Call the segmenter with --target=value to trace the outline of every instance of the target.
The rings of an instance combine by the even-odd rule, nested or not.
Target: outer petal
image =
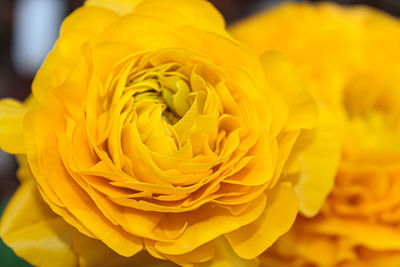
[[[192,251],[196,248],[213,240],[222,234],[236,230],[243,225],[247,225],[248,223],[253,221],[261,215],[265,207],[265,195],[260,195],[256,201],[249,206],[239,215],[233,215],[228,211],[222,208],[210,206],[204,206],[191,214],[178,214],[174,216],[176,221],[170,221],[174,223],[181,221],[188,222],[188,226],[179,238],[173,243],[167,243],[157,242],[155,247],[159,252],[170,255],[177,255],[186,253]]]
[[[17,255],[25,259],[36,266],[64,266],[68,267],[77,265],[77,258],[71,247],[73,228],[67,224],[62,218],[57,216],[45,205],[40,196],[33,181],[28,179],[20,187],[12,199],[3,215],[0,227],[0,234],[5,243],[12,248]]]
[[[202,0],[146,0],[137,5],[134,9],[134,13],[138,13],[162,19],[173,25],[178,26],[189,25],[204,30],[217,33],[226,37],[230,37],[229,36],[225,28],[225,22],[222,16],[210,2]]]
[[[388,267],[395,266],[400,262],[400,255],[393,253],[387,252],[389,253],[383,253],[376,255],[378,256],[373,255],[370,259],[364,260],[357,265],[355,266],[354,262],[344,266],[345,267],[367,267],[384,266]]]
[[[337,118],[324,107],[319,107],[319,115],[315,102],[305,88],[293,65],[285,56],[273,51],[265,53],[260,57],[268,80],[272,87],[276,88],[284,97],[289,106],[290,110],[289,118],[284,130],[310,129],[314,126],[318,128],[311,130],[303,130],[291,153],[291,157],[285,167],[284,173],[290,174],[290,168],[293,168],[294,160],[297,165],[297,175],[292,176],[295,189],[300,201],[300,209],[306,216],[313,216],[319,211],[326,197],[332,189],[337,168],[339,163],[340,153],[340,141],[337,128],[338,124]]]
[[[339,244],[333,240],[328,236],[318,236],[307,234],[301,229],[296,228],[296,224],[288,233],[281,237],[274,247],[261,256],[262,257],[261,261],[269,266],[300,266],[301,264],[296,262],[304,262],[305,261],[314,263],[318,266],[334,266],[338,263],[338,259],[349,257],[349,254],[345,255],[339,255]],[[282,257],[274,257],[276,252]]]
[[[0,101],[0,148],[9,153],[16,154],[21,154],[25,153],[25,149],[23,143],[23,119],[25,114],[28,109],[21,103],[15,100],[11,99],[5,99]]]
[[[328,219],[309,223],[304,226],[305,229],[312,229],[314,232],[327,235],[337,235],[350,238],[355,243],[367,247],[371,249],[380,251],[389,250],[400,250],[400,234],[397,229],[393,229],[376,223],[365,223],[367,222],[348,219],[334,218],[330,218]]]
[[[258,256],[274,243],[279,237],[289,230],[293,223],[298,212],[298,201],[294,191],[289,183],[278,183],[275,188],[268,193],[267,205],[263,214],[258,220],[231,233],[225,235],[236,254],[245,259],[252,259]]]
[[[316,215],[322,206],[327,196],[334,186],[334,182],[341,156],[341,141],[338,129],[338,119],[332,112],[325,107],[321,106],[318,120],[315,130],[303,130],[292,151],[292,156],[288,161],[283,172],[293,178],[294,188],[299,199],[300,203],[300,210],[302,214],[308,217]],[[297,172],[297,175],[291,174],[291,172]]]
[[[276,89],[284,98],[290,109],[289,118],[285,128],[286,131],[302,129],[309,129],[314,126],[317,118],[317,108],[315,102],[305,88],[294,66],[286,57],[279,53],[274,51],[269,51],[261,55],[261,62],[264,68],[265,74],[270,85]]]
[[[317,266],[330,266],[353,267],[367,267],[386,266],[388,267],[397,266],[400,261],[400,255],[393,251],[372,251],[366,250],[361,252],[360,247],[358,247],[358,252],[364,255],[360,258],[356,251],[358,244],[349,239],[338,239],[333,236],[313,234],[313,231],[309,232],[301,227],[294,226],[289,233],[285,234],[273,248],[262,255],[260,260],[263,266],[285,267],[288,266],[304,266],[308,263]],[[368,232],[374,232],[372,227]]]
[[[129,0],[87,0],[84,6],[97,6],[107,8],[117,12],[121,15],[124,15],[131,12],[140,14],[165,20],[166,23],[177,26],[188,25],[227,36],[229,36],[225,29],[225,23],[221,14],[208,1],[200,0]]]
[[[117,12],[122,15],[126,13],[127,13],[131,12],[136,5],[141,2],[143,1],[141,0],[86,0],[85,5],[86,6],[97,6],[107,8]]]
[[[344,86],[347,75],[355,69],[364,68],[366,63],[363,57],[364,49],[360,49],[365,38],[364,33],[354,22],[347,19],[345,12],[336,5],[330,3],[322,4],[317,8],[307,3],[293,3],[289,1],[273,9],[268,9],[248,19],[243,20],[231,27],[230,32],[234,37],[250,45],[260,54],[269,49],[279,50],[290,58],[298,68],[307,85],[309,92],[327,105],[337,105],[341,100],[340,89]],[[366,15],[360,12],[357,19],[361,19]],[[325,87],[321,91],[321,81]]]
[[[80,233],[52,211],[47,205],[41,197],[30,172],[25,157],[19,157],[20,167],[18,171],[18,175],[22,184],[10,202],[2,218],[0,229],[0,234],[5,243],[13,249],[15,253],[36,266],[64,266],[68,267],[75,266],[89,267],[102,266],[107,267],[128,266],[134,264],[140,266],[175,266],[174,264],[159,260],[152,257],[146,253],[142,252],[132,257],[124,257],[117,254],[100,241],[95,239],[90,238]]]
[[[54,133],[46,124],[50,115],[45,113],[45,106],[33,112],[29,112],[25,118],[24,123],[27,130],[25,133],[25,138],[27,146],[27,156],[31,169],[40,188],[44,193],[43,196],[54,212],[64,217],[64,219],[85,234],[95,236],[100,239],[115,251],[126,256],[132,256],[142,249],[142,245],[139,238],[127,234],[118,226],[116,226],[106,219],[93,202],[69,175],[63,167],[60,156],[54,147],[58,147]],[[46,160],[37,157],[36,149],[46,149]],[[40,168],[45,169],[51,168],[54,172],[48,176],[42,174]],[[58,197],[58,193],[68,197],[64,198],[62,203]],[[39,116],[42,111],[47,117],[43,116]],[[51,105],[56,105],[55,98]],[[57,121],[53,117],[50,121]],[[36,133],[40,130],[42,135]],[[39,164],[45,165],[39,168]],[[96,224],[92,223],[96,220]]]
[[[72,68],[76,65],[80,57],[83,44],[103,30],[118,18],[118,14],[111,10],[99,7],[84,7],[76,10],[64,20],[60,33],[60,37],[52,51],[48,55],[46,59],[36,75],[32,85],[32,91],[36,98],[40,101],[47,92],[52,89],[63,83],[70,73]]]
[[[195,266],[202,267],[229,267],[233,266],[238,267],[255,267],[260,265],[257,259],[253,260],[246,260],[238,257],[224,237],[218,237],[213,243],[216,248],[216,252],[213,258],[210,262],[205,263]]]
[[[175,264],[152,257],[147,252],[143,251],[139,253],[132,257],[124,257],[117,254],[105,245],[101,241],[97,240],[87,237],[76,231],[74,232],[73,239],[73,245],[74,249],[77,253],[79,258],[79,267],[97,267],[95,266],[107,267],[139,266],[165,267],[176,266]]]

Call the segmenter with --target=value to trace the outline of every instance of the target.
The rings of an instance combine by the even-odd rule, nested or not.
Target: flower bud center
[[[167,64],[149,69],[146,69],[136,73],[133,73],[126,84],[126,90],[134,89],[136,91],[133,96],[136,104],[143,101],[151,102],[156,105],[161,105],[163,117],[169,124],[174,124],[180,120],[184,116],[191,106],[193,102],[193,97],[190,96],[192,92],[185,76],[175,70],[175,66],[171,66],[171,64]]]

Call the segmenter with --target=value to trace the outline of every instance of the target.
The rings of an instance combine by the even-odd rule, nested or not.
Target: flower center
[[[137,91],[133,95],[135,103],[148,102],[161,106],[162,108],[163,119],[167,121],[170,124],[174,124],[180,120],[184,116],[191,106],[193,102],[193,95],[187,80],[187,77],[176,71],[176,67],[172,64],[165,65],[143,70],[132,74],[129,78],[125,90],[133,90]]]

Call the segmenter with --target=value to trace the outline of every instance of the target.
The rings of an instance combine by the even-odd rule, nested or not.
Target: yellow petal
[[[77,258],[71,246],[72,238],[73,228],[69,225],[60,217],[54,214],[43,201],[39,193],[33,180],[24,181],[13,197],[6,209],[3,215],[0,227],[0,234],[5,243],[12,248],[17,255],[36,266],[57,266],[64,267],[77,266]]]
[[[302,83],[300,78],[294,66],[286,57],[279,53],[274,51],[268,51],[261,55],[261,62],[264,68],[265,74],[270,85],[274,88],[281,94],[288,105],[290,110],[288,121],[285,127],[286,131],[301,129],[310,129],[315,125],[317,117],[317,108],[313,99],[307,91]]]
[[[196,248],[228,232],[233,231],[253,221],[260,216],[265,206],[265,195],[263,194],[254,201],[241,213],[237,215],[233,215],[225,209],[215,206],[206,205],[189,214],[175,214],[171,217],[169,222],[165,223],[166,229],[176,228],[176,225],[183,225],[187,223],[187,227],[180,237],[173,243],[167,243],[157,242],[154,247],[161,253],[173,255],[183,254],[192,251]]]
[[[30,95],[25,99],[24,104],[27,108],[32,109],[37,107],[39,103],[37,99],[31,94],[32,95]]]
[[[372,267],[379,266],[386,267],[397,266],[400,261],[400,256],[397,252],[391,253],[392,252],[388,252],[386,253],[380,253],[377,255],[372,255],[371,258],[364,259],[359,263],[360,264],[355,266],[351,264],[357,264],[355,263],[351,263],[343,267]]]
[[[365,32],[355,20],[365,20],[365,25],[377,24],[368,22],[368,17],[363,7],[357,7],[354,18],[349,17],[350,12],[332,3],[324,3],[320,5],[314,5],[307,3],[294,3],[289,1],[272,9],[268,9],[256,15],[241,21],[232,27],[229,32],[236,38],[250,45],[260,54],[267,50],[273,49],[281,52],[288,56],[298,68],[311,94],[328,105],[336,104],[342,100],[340,92],[349,74],[358,69],[365,69],[366,63],[364,53]],[[390,42],[382,42],[389,46],[397,44],[393,40],[393,36],[399,36],[392,32]],[[372,52],[373,56],[379,51],[389,51],[384,49],[377,50],[374,43]],[[379,30],[379,40],[382,40],[383,33]],[[374,29],[381,28],[374,26]]]
[[[142,249],[141,240],[134,236],[126,234],[120,226],[115,226],[103,215],[95,204],[77,183],[73,179],[65,169],[58,151],[53,148],[58,147],[56,138],[50,125],[46,125],[50,115],[45,113],[46,108],[44,104],[34,112],[29,112],[24,122],[27,130],[25,137],[27,141],[27,156],[31,169],[40,188],[43,192],[43,196],[54,212],[62,216],[67,221],[85,234],[99,238],[112,249],[125,256],[132,256]],[[36,153],[37,149],[43,149],[46,159],[45,161],[39,160]],[[42,172],[41,170],[48,170],[52,170],[51,174]],[[61,201],[59,197],[61,194],[65,196]],[[56,101],[51,101],[52,105],[56,104]],[[43,135],[36,134],[37,132],[44,133]],[[92,224],[94,220],[97,224]]]
[[[364,221],[360,221],[351,219],[330,218],[328,219],[311,223],[305,225],[305,228],[310,228],[316,233],[332,235],[338,235],[350,238],[355,243],[369,248],[375,250],[400,250],[400,234],[396,229],[375,223],[368,223]]]
[[[300,209],[303,215],[310,217],[317,214],[334,185],[335,176],[337,172],[341,156],[341,142],[338,130],[338,120],[332,112],[325,107],[320,106],[320,111],[318,121],[315,129],[302,131],[292,151],[292,156],[285,167],[289,169],[294,167],[289,165],[295,164],[299,166],[298,175],[294,175],[296,182],[294,182],[294,188],[299,199]],[[284,170],[286,173],[291,170]]]
[[[40,101],[46,93],[64,82],[78,61],[82,56],[82,47],[85,42],[103,30],[118,18],[118,14],[114,11],[98,7],[87,7],[77,9],[65,19],[61,28],[60,37],[52,51],[48,55],[46,59],[36,75],[32,85],[33,95]]]
[[[166,22],[176,26],[189,25],[212,32],[217,32],[222,35],[229,36],[225,29],[225,23],[222,16],[212,4],[206,1],[198,0],[128,0],[87,0],[84,6],[97,6],[107,8],[115,11],[122,15],[132,12],[132,11],[136,13],[162,19]]]
[[[258,256],[274,243],[278,238],[290,229],[296,217],[298,210],[298,201],[295,193],[290,184],[286,183],[278,183],[275,188],[267,193],[267,205],[263,214],[254,222],[226,235],[225,236],[232,247],[236,254],[245,259],[252,259]]]
[[[11,99],[5,99],[0,101],[0,148],[9,153],[14,154],[21,154],[25,153],[23,138],[23,119],[28,108],[18,101]]]
[[[131,12],[136,5],[141,2],[143,1],[141,0],[86,0],[85,2],[85,6],[97,6],[106,8],[117,12],[122,15]]]
[[[294,224],[296,225],[287,233],[278,240],[271,250],[269,250],[260,257],[262,257],[261,262],[263,262],[277,258],[274,260],[282,259],[286,259],[286,263],[276,264],[276,266],[290,266],[290,263],[287,262],[294,258],[297,259],[297,258],[306,260],[307,262],[314,263],[318,266],[337,266],[334,264],[338,263],[339,253],[339,244],[329,236],[316,236],[304,231],[301,227],[297,227],[298,224]]]
[[[233,266],[238,267],[254,267],[259,266],[258,260],[246,260],[238,257],[224,237],[218,237],[213,243],[216,248],[215,254],[212,260],[203,264],[195,265],[197,267],[229,267]]]
[[[212,241],[201,246],[190,252],[184,254],[176,255],[167,255],[163,254],[166,258],[181,266],[197,266],[198,264],[202,264],[208,261],[213,258],[214,252],[214,247]]]
[[[23,182],[9,204],[2,218],[0,229],[0,234],[5,243],[13,249],[16,254],[35,266],[64,266],[68,267],[75,266],[110,266],[108,267],[126,266],[134,264],[140,266],[175,266],[175,265],[156,259],[144,252],[138,254],[133,257],[124,257],[119,255],[100,241],[95,239],[90,238],[80,233],[52,211],[42,199],[31,176],[26,164],[26,159],[20,157],[21,166],[18,172],[20,178]]]
[[[132,257],[124,257],[119,255],[113,251],[100,241],[88,237],[76,231],[74,232],[73,239],[73,246],[78,255],[80,267],[93,267],[97,266],[106,267],[139,266],[151,266],[155,267],[160,266],[175,266],[175,265],[166,261],[160,260],[149,255],[147,252],[143,251],[137,254]]]
[[[29,181],[34,179],[29,168],[28,161],[27,163],[26,155],[19,155],[15,158],[17,158],[18,165],[20,166],[18,169],[17,173],[17,177],[20,181],[21,183],[25,181]]]
[[[108,76],[112,72],[115,67],[116,63],[133,52],[134,50],[128,45],[120,43],[112,42],[106,41],[108,42],[103,42],[97,45],[93,49],[93,64],[94,70],[99,77],[100,80],[105,82]],[[113,53],[108,52],[113,50]]]
[[[225,28],[225,22],[223,17],[213,5],[207,1],[199,0],[146,0],[137,5],[134,10],[135,13],[143,14],[159,18],[166,21],[168,23],[177,26],[187,25],[211,32],[214,32],[229,38],[229,36]]]

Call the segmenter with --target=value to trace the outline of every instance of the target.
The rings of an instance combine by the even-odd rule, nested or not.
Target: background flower
[[[102,1],[91,0],[64,20],[59,39],[37,74],[32,86],[33,96],[25,103],[9,100],[2,100],[0,118],[5,122],[1,125],[2,149],[20,155],[22,164],[28,163],[19,177],[33,176],[33,180],[26,178],[4,215],[1,227],[2,238],[21,256],[36,265],[53,266],[55,262],[61,266],[110,264],[131,262],[137,264],[143,258],[138,253],[144,249],[154,257],[169,260],[181,265],[191,265],[204,262],[254,264],[254,259],[290,228],[300,208],[305,215],[316,214],[332,185],[333,173],[337,164],[338,148],[327,141],[335,140],[335,136],[325,118],[324,111],[318,118],[317,105],[302,85],[291,63],[277,52],[268,52],[259,57],[250,49],[230,37],[219,13],[207,1],[193,0]],[[52,211],[45,207],[35,187]],[[35,231],[30,235],[24,234],[33,227]]]
[[[400,104],[400,67],[398,63],[400,58],[400,23],[395,19],[378,11],[364,7],[346,8],[331,4],[312,5],[308,4],[287,4],[243,22],[232,29],[232,33],[241,40],[249,42],[258,51],[272,48],[280,50],[293,60],[313,95],[335,109],[342,118],[342,157],[334,188],[319,215],[314,219],[299,218],[290,232],[279,240],[262,258],[262,263],[266,266],[396,266],[400,263],[399,215],[400,201],[398,197],[400,151]]]

